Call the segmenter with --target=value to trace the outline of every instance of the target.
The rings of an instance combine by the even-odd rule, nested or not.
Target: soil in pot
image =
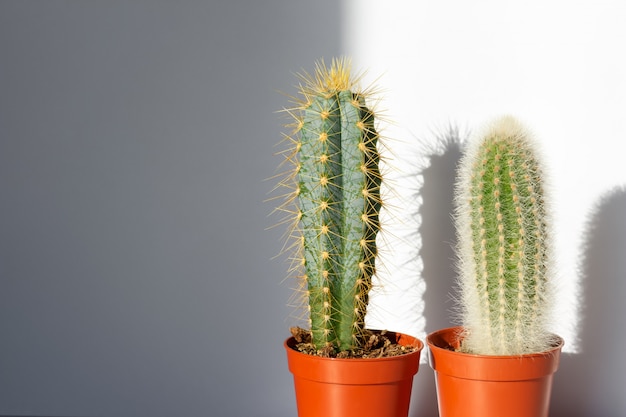
[[[412,345],[406,345],[398,343],[396,334],[392,332],[375,330],[365,330],[363,337],[364,342],[361,348],[350,350],[339,351],[331,346],[318,351],[311,342],[311,336],[310,331],[299,327],[293,327],[289,330],[297,343],[292,347],[301,353],[328,358],[348,359],[353,358],[378,358],[398,356],[414,352],[421,349],[420,344]]]

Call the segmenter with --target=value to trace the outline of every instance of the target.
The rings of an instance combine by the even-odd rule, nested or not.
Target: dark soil
[[[297,343],[294,348],[302,353],[317,356],[331,358],[353,359],[362,358],[378,358],[391,357],[411,353],[417,350],[416,346],[397,344],[395,338],[395,334],[391,332],[366,330],[363,336],[363,347],[352,350],[338,351],[332,345],[318,351],[311,342],[311,335],[310,331],[299,327],[293,327],[289,330]]]

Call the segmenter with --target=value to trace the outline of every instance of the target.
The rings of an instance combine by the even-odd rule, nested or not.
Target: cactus
[[[529,134],[519,122],[508,116],[495,121],[482,134],[477,136],[461,159],[455,197],[460,281],[460,297],[462,321],[466,332],[461,350],[465,352],[490,355],[512,355],[544,351],[551,346],[551,335],[546,329],[549,303],[548,224],[541,168]]]
[[[366,99],[371,92],[360,90],[357,85],[359,77],[351,78],[350,65],[347,59],[334,59],[328,68],[323,61],[318,62],[313,75],[301,75],[300,96],[294,99],[295,106],[286,112],[295,120],[293,133],[287,136],[291,151],[286,152],[286,158],[293,166],[290,177],[293,190],[281,210],[288,213],[295,221],[289,237],[295,240],[294,272],[301,278],[306,300],[313,344],[318,350],[329,349],[344,351],[361,346],[371,278],[375,271],[376,237],[379,227],[378,213],[381,206],[380,191],[381,176],[378,167],[379,157],[377,146],[379,136],[374,127],[374,113],[366,105]]]

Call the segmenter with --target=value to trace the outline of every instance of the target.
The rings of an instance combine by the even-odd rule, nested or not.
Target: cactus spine
[[[461,349],[466,352],[491,355],[512,355],[543,351],[550,347],[551,339],[546,327],[548,300],[548,231],[541,169],[528,134],[521,124],[511,117],[504,117],[489,126],[483,134],[478,136],[461,159],[456,195],[456,216],[459,246],[461,304],[463,324],[467,332]]]
[[[295,215],[295,223],[291,235],[296,241],[295,270],[302,279],[307,301],[313,344],[319,349],[349,350],[360,345],[372,275],[375,269],[374,261],[377,251],[375,239],[379,226],[378,213],[381,206],[377,143],[379,138],[374,126],[374,114],[366,105],[365,99],[368,93],[358,90],[355,79],[351,78],[349,61],[343,59],[332,61],[330,68],[319,62],[313,75],[303,74],[299,98],[295,99],[296,107],[287,111],[295,118],[293,134],[288,137],[293,149],[287,159],[293,162],[294,198],[295,208],[286,211]]]

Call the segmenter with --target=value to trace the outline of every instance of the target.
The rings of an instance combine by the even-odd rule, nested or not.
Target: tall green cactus
[[[332,61],[330,68],[319,62],[313,75],[303,74],[299,98],[295,99],[296,107],[287,111],[295,118],[293,134],[288,137],[293,144],[293,152],[286,158],[293,162],[294,198],[295,208],[285,210],[294,214],[296,223],[291,234],[296,240],[295,270],[302,279],[307,301],[313,344],[319,349],[335,348],[339,350],[348,350],[360,346],[371,278],[375,270],[376,236],[379,229],[378,213],[381,205],[380,192],[381,175],[378,168],[379,156],[377,149],[378,135],[374,126],[374,114],[365,104],[367,93],[359,90],[355,79],[351,78],[349,61],[343,59]]]
[[[541,168],[528,133],[519,122],[509,116],[496,121],[472,142],[461,160],[456,193],[456,218],[458,235],[462,318],[466,333],[462,348],[466,352],[491,355],[511,355],[543,351],[550,347],[551,338],[546,329],[549,303],[548,225]]]

